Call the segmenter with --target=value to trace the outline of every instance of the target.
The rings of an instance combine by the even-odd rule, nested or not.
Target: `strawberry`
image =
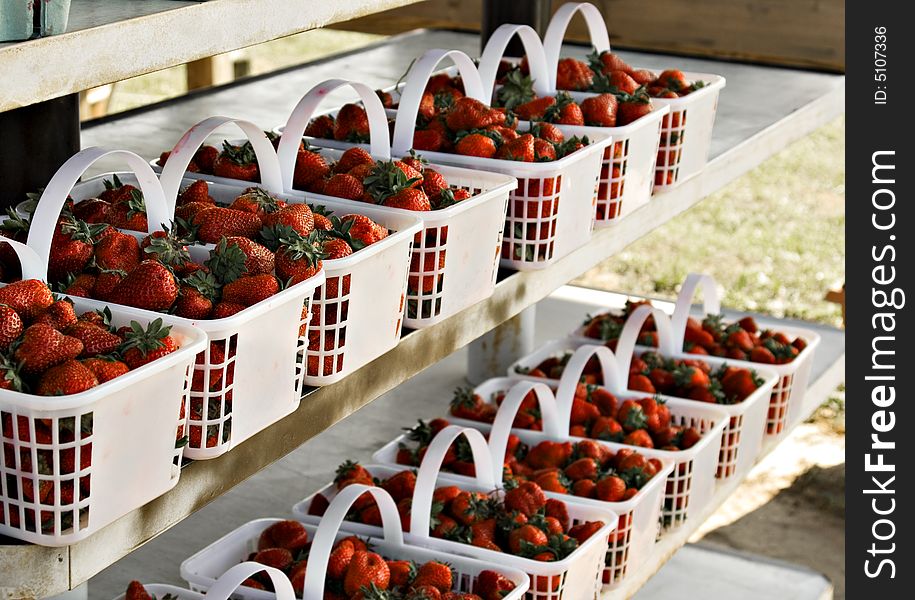
[[[175,306],[175,315],[191,319],[206,319],[210,317],[214,306],[213,302],[219,285],[215,277],[211,274],[198,271],[182,281],[179,291],[179,296]]]
[[[52,238],[48,267],[48,276],[50,281],[63,281],[68,275],[81,272],[87,265],[93,254],[93,238],[108,225],[90,225],[84,221],[80,221],[72,217],[66,217],[60,221]]]
[[[390,581],[391,588],[402,588],[411,586],[417,574],[417,566],[412,560],[389,560],[387,563],[391,574]]]
[[[388,233],[387,228],[373,221],[369,217],[359,214],[349,214],[343,216],[340,220],[340,224],[337,228],[339,232],[349,237],[352,241],[351,245],[356,249],[367,246],[387,237]]]
[[[624,99],[619,105],[617,116],[617,124],[622,126],[633,122],[652,111],[652,105],[647,94],[637,94]]]
[[[495,571],[489,570],[485,570],[480,572],[473,587],[474,592],[483,600],[501,600],[511,592],[515,587],[514,583],[503,575]]]
[[[609,73],[608,84],[610,92],[617,93],[632,94],[638,89],[639,84],[627,71],[615,70]]]
[[[121,338],[111,332],[106,328],[90,322],[84,321],[78,321],[67,328],[64,333],[69,336],[77,339],[81,341],[84,347],[80,357],[86,358],[102,354],[108,354],[114,352],[121,343]]]
[[[144,327],[135,321],[131,321],[127,336],[120,349],[124,362],[133,370],[173,352],[178,349],[177,343],[169,334],[172,326],[164,326],[161,318],[157,318]]]
[[[209,204],[215,204],[214,200],[209,194],[209,188],[207,182],[199,180],[192,183],[179,194],[176,202],[176,206],[182,206],[194,202],[199,202]]]
[[[107,215],[107,221],[113,227],[138,231],[148,231],[148,222],[146,216],[145,202],[141,190],[134,189],[129,200],[112,205]]]
[[[491,158],[496,155],[497,148],[496,143],[491,136],[483,133],[469,133],[469,134],[459,138],[455,146],[455,153],[463,155],[485,158]]]
[[[383,590],[387,589],[390,581],[390,570],[383,558],[376,553],[365,551],[356,551],[352,557],[347,567],[343,582],[344,592],[350,596],[354,595],[363,588],[369,588],[373,586]]]
[[[533,162],[535,157],[534,146],[534,138],[530,133],[522,135],[517,139],[507,142],[500,147],[496,157],[503,160],[511,160],[523,162]]]
[[[271,213],[265,214],[262,221],[263,227],[272,227],[278,225],[283,225],[291,228],[299,234],[304,236],[310,234],[314,229],[314,217],[311,209],[308,205],[304,204],[291,204]]]
[[[430,561],[421,565],[413,582],[413,587],[419,587],[428,586],[433,587],[444,593],[451,590],[453,583],[453,575],[450,565],[435,561]]]
[[[45,371],[49,368],[75,358],[83,351],[83,344],[78,339],[65,335],[46,324],[38,323],[30,326],[23,332],[21,341],[15,350],[13,356],[21,365],[22,373],[29,375],[36,375]]]
[[[195,153],[193,159],[193,163],[197,165],[201,173],[209,174],[213,173],[216,160],[219,155],[219,151],[216,147],[209,145],[202,145]]]
[[[117,231],[113,231],[95,243],[94,256],[95,265],[101,270],[113,270],[129,272],[140,263],[140,248],[139,244],[134,236]]]
[[[556,97],[548,96],[538,98],[517,106],[514,110],[520,119],[531,121],[536,121],[543,120],[549,108],[556,104]]]
[[[575,102],[569,94],[560,92],[556,97],[556,103],[547,110],[544,116],[544,120],[554,124],[577,125],[584,125],[585,123],[581,107]]]
[[[559,60],[557,65],[556,82],[556,89],[567,90],[586,91],[591,87],[593,79],[593,73],[586,63],[573,58],[564,58]]]
[[[334,175],[325,182],[323,193],[325,195],[337,197],[352,200],[361,200],[364,193],[364,188],[362,182],[351,174],[339,173]]]
[[[25,323],[29,323],[39,314],[54,303],[54,297],[47,285],[38,280],[30,279],[14,282],[4,287],[0,287],[0,304],[6,305],[15,311]]]
[[[197,236],[201,242],[215,244],[224,236],[236,236],[254,238],[262,227],[261,217],[256,214],[222,207],[210,207],[194,214],[191,223],[198,227]]]
[[[538,162],[551,161],[556,160],[557,156],[555,148],[553,144],[543,139],[536,138],[534,141],[534,160]]]
[[[618,105],[617,98],[612,94],[606,93],[598,96],[589,97],[582,102],[581,106],[585,123],[590,126],[607,127],[614,127],[617,123],[617,115]]]
[[[368,118],[364,109],[360,105],[350,103],[341,107],[336,117],[333,132],[333,138],[339,141],[358,142],[368,142],[370,137],[369,130]]]
[[[445,143],[446,139],[441,131],[429,129],[421,130],[417,129],[414,134],[412,147],[416,150],[433,151],[440,151]]]
[[[210,318],[215,320],[229,317],[241,311],[248,307],[243,305],[229,302],[218,302],[213,308]]]
[[[251,560],[255,562],[269,566],[284,571],[292,565],[294,559],[292,553],[288,550],[284,548],[273,547],[257,551]]]
[[[678,93],[683,92],[689,89],[691,85],[682,71],[676,70],[665,70],[658,76],[653,85]]]
[[[100,384],[111,380],[129,371],[129,367],[123,362],[118,360],[103,358],[88,358],[81,361],[83,365],[93,373]]]
[[[150,595],[139,581],[131,581],[129,584],[124,596],[124,600],[154,600],[153,596]]]
[[[509,511],[517,511],[529,517],[534,515],[544,507],[547,501],[542,489],[534,483],[527,481],[520,484],[506,493],[504,497],[503,502],[505,509]]]
[[[366,164],[375,165],[376,161],[366,150],[360,147],[353,147],[344,152],[333,168],[334,173],[345,173],[350,171],[357,166],[361,164]]]
[[[402,189],[387,197],[382,202],[383,205],[388,207],[416,211],[431,211],[432,207],[428,197],[422,189],[412,188]]]
[[[276,294],[280,291],[279,283],[273,274],[246,275],[228,283],[222,288],[222,298],[224,302],[229,302],[246,306],[252,306]]]
[[[179,289],[173,273],[161,263],[151,260],[145,260],[129,273],[113,290],[110,297],[111,302],[148,310],[159,311],[166,310],[172,306],[177,298]]]
[[[23,323],[17,312],[7,305],[0,305],[0,350],[5,351],[21,334],[24,328]]]
[[[422,174],[423,179],[422,182],[423,190],[430,199],[437,198],[441,192],[449,187],[447,181],[443,175],[433,169],[429,168],[424,170]]]
[[[273,273],[274,267],[274,254],[266,247],[247,238],[235,236],[225,238],[226,246],[235,245],[244,253],[245,257],[244,265],[247,274],[252,275]]]
[[[614,475],[610,475],[598,481],[595,491],[597,499],[607,502],[617,502],[621,501],[626,490],[627,486],[624,480]]]
[[[308,542],[308,535],[307,531],[303,525],[297,521],[289,520],[285,520],[275,523],[263,531],[259,537],[257,546],[258,550],[262,550],[270,548],[283,548],[293,553],[297,552],[307,546]]]
[[[280,238],[280,244],[275,256],[275,267],[277,277],[292,284],[301,282],[315,275],[323,266],[322,260],[323,254],[318,247],[318,238],[314,234],[307,236],[298,235],[293,232],[288,237]]]
[[[301,148],[297,154],[293,178],[293,185],[296,189],[305,190],[316,181],[325,178],[330,172],[330,168],[325,159],[316,151],[309,148]]]
[[[228,141],[223,141],[223,149],[213,163],[213,174],[222,177],[247,181],[258,181],[260,176],[255,153],[250,141],[238,146],[231,145]]]
[[[322,139],[333,139],[334,126],[335,124],[333,116],[329,115],[321,115],[311,120],[305,130],[304,135],[310,137]]]
[[[531,125],[531,132],[536,137],[545,140],[554,144],[561,144],[564,140],[564,134],[554,125],[550,123],[542,122]]]
[[[82,392],[97,386],[99,382],[94,373],[78,361],[70,359],[45,371],[39,378],[36,390],[37,394],[43,396],[54,396],[74,394]]]
[[[180,219],[188,223],[192,223],[196,215],[202,211],[214,208],[215,204],[197,202],[193,202],[177,207],[175,213],[176,219]]]
[[[601,73],[608,74],[614,71],[621,71],[627,73],[632,72],[632,67],[627,64],[621,57],[609,51],[604,51],[599,54],[593,53],[588,57],[594,71]]]
[[[481,129],[504,122],[504,114],[487,106],[480,101],[467,97],[463,97],[456,101],[445,117],[445,121],[449,129],[454,132],[467,131],[475,129]]]
[[[238,196],[235,198],[228,208],[235,210],[257,214],[262,217],[268,213],[274,212],[284,206],[286,206],[286,202],[275,197],[264,189],[255,186],[247,188]]]
[[[343,239],[339,238],[329,238],[322,241],[322,251],[325,256],[324,260],[331,260],[343,258],[347,256],[352,255],[353,251],[352,247]]]
[[[632,70],[629,74],[633,79],[640,86],[647,86],[653,82],[656,78],[655,74],[649,70],[641,69],[643,70]]]
[[[530,524],[525,524],[509,532],[508,547],[512,554],[519,556],[530,556],[549,543],[549,539],[544,531],[535,526]]]
[[[343,578],[353,556],[357,550],[352,541],[348,539],[343,539],[335,545],[329,557],[326,572],[327,577],[333,580],[339,580]]]

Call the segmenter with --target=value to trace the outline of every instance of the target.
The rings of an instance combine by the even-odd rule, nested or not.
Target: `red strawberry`
[[[114,352],[121,343],[122,339],[108,330],[108,329],[87,321],[79,321],[66,329],[64,333],[69,336],[78,339],[82,342],[84,347],[80,356],[86,358],[102,354],[108,354]]]
[[[77,357],[83,350],[83,344],[78,339],[65,335],[46,324],[39,323],[30,326],[24,331],[21,341],[14,353],[14,357],[21,364],[22,372],[28,375],[37,375],[56,365]]]
[[[556,103],[556,99],[551,96],[544,96],[514,107],[514,111],[520,119],[530,121],[538,121],[543,119],[547,110]]]
[[[664,70],[653,84],[678,93],[688,90],[691,86],[684,73],[678,70]]]
[[[296,189],[305,190],[316,181],[325,177],[330,172],[330,168],[324,158],[317,152],[313,150],[303,148],[298,151],[294,170],[293,185]]]
[[[613,90],[627,94],[632,94],[639,88],[639,83],[625,71],[616,70],[609,73],[609,85],[612,91]]]
[[[100,384],[111,380],[129,371],[129,367],[124,362],[116,360],[104,358],[89,358],[81,361],[83,365],[93,373]]]
[[[176,201],[176,206],[181,206],[193,202],[200,202],[210,204],[215,204],[214,200],[209,194],[209,188],[207,182],[202,180],[198,180],[189,185],[185,190],[181,192]]]
[[[552,106],[546,111],[545,118],[546,121],[557,124],[576,125],[584,125],[585,123],[581,107],[575,102],[569,94],[565,93],[559,93],[556,97],[556,104]]]
[[[169,334],[172,327],[163,325],[161,318],[157,318],[148,324],[145,329],[135,321],[130,322],[130,330],[121,349],[124,362],[132,369],[136,369],[175,351],[178,347],[174,339]]]
[[[209,318],[216,319],[220,319],[229,317],[242,311],[247,307],[243,305],[229,302],[219,302],[213,307],[213,311]]]
[[[297,521],[289,520],[284,520],[273,524],[262,532],[258,540],[257,549],[262,550],[270,548],[283,548],[294,553],[304,548],[308,543],[308,535],[307,531],[303,525]]]
[[[264,227],[272,227],[278,225],[284,225],[289,227],[301,235],[307,235],[314,230],[314,218],[310,207],[306,204],[293,204],[283,207],[276,211],[265,215],[262,220]]]
[[[433,151],[440,151],[446,141],[444,135],[440,131],[429,129],[421,130],[417,129],[414,133],[413,143],[412,147],[416,150]]]
[[[455,145],[455,152],[462,155],[479,157],[484,158],[492,158],[496,153],[497,149],[495,141],[489,136],[481,133],[471,133],[460,138]]]
[[[345,104],[339,111],[335,120],[333,135],[334,139],[341,141],[358,142],[364,142],[369,140],[369,127],[367,114],[363,108],[356,104]]]
[[[355,147],[346,150],[334,166],[333,171],[336,173],[344,173],[348,172],[360,164],[369,164],[374,165],[376,161],[372,157],[366,150],[360,147]]]
[[[618,103],[615,95],[607,93],[585,99],[581,105],[585,123],[590,126],[609,127],[614,127],[617,123],[617,117]]]
[[[177,299],[179,288],[174,275],[169,269],[159,262],[151,260],[145,260],[129,273],[113,290],[110,297],[111,302],[148,310],[159,311],[166,310],[172,306]]]
[[[45,323],[50,325],[56,329],[62,331],[77,321],[77,317],[72,303],[68,300],[61,300],[56,301],[43,312],[34,319],[33,323]]]
[[[62,281],[70,274],[79,273],[85,268],[92,256],[93,250],[93,239],[106,225],[90,225],[86,222],[70,217],[61,220],[56,229],[52,238],[48,267],[48,276],[50,281]]]
[[[233,201],[228,208],[235,210],[257,214],[262,217],[268,213],[274,212],[287,205],[286,202],[277,198],[265,190],[256,186],[247,188],[238,196]]]
[[[15,282],[0,288],[0,303],[8,306],[18,313],[22,320],[27,323],[32,321],[39,314],[54,303],[54,297],[47,285],[38,280],[30,279]]]
[[[279,292],[279,284],[274,274],[261,274],[240,277],[222,287],[222,298],[224,302],[230,302],[247,306],[251,306],[268,298]]]
[[[399,191],[383,200],[382,204],[389,207],[417,211],[431,211],[431,203],[423,190],[415,188],[407,188]]]
[[[117,231],[113,231],[95,243],[94,256],[96,266],[101,270],[116,270],[129,272],[139,264],[141,255],[139,243],[134,236]]]
[[[337,173],[327,180],[324,187],[323,194],[336,197],[352,200],[359,200],[363,197],[364,189],[362,182],[351,174]]]
[[[213,174],[222,177],[247,181],[258,181],[260,176],[255,153],[250,141],[238,146],[231,145],[228,141],[224,141],[222,151],[215,160],[213,164]]]
[[[462,97],[456,101],[445,117],[445,121],[449,129],[455,132],[486,128],[492,125],[499,125],[504,123],[505,115],[499,111],[491,108],[479,101],[468,97]]]
[[[539,162],[556,160],[557,156],[555,148],[553,144],[545,140],[538,138],[534,139],[534,160]]]
[[[593,81],[593,73],[587,64],[579,60],[572,58],[564,58],[559,60],[557,65],[556,84],[556,89],[565,90],[587,91],[591,86]]]
[[[38,380],[36,393],[41,396],[54,396],[74,394],[82,392],[97,386],[99,383],[94,373],[78,361],[70,359],[45,371]]]
[[[246,258],[244,264],[248,275],[266,274],[274,272],[274,254],[266,247],[247,238],[236,236],[226,237],[226,244],[230,245],[234,244],[243,252]]]
[[[648,114],[652,111],[652,105],[648,96],[638,94],[623,101],[619,104],[617,118],[617,124],[622,126],[631,123]]]
[[[153,597],[148,593],[146,591],[142,584],[138,581],[131,581],[124,596],[124,600],[153,600]]]
[[[632,72],[632,67],[627,64],[621,57],[608,51],[604,51],[599,55],[598,60],[599,64],[595,65],[602,73],[607,74],[616,71],[622,71],[628,73]]]
[[[535,158],[534,143],[535,138],[530,134],[525,134],[516,139],[509,141],[501,146],[497,154],[497,158],[504,160],[511,160],[523,162],[533,162]]]
[[[0,350],[5,351],[21,334],[24,328],[22,320],[16,312],[8,306],[4,305],[0,305]]]
[[[235,236],[254,238],[262,227],[261,217],[256,214],[222,207],[211,207],[195,214],[192,219],[192,224],[198,227],[197,234],[199,241],[206,243],[217,243],[222,237]]]
[[[323,266],[322,260],[323,256],[317,245],[317,238],[313,236],[298,236],[282,239],[275,256],[275,264],[276,274],[281,280],[296,283],[303,281],[315,275]]]
[[[330,115],[321,115],[311,120],[304,133],[305,136],[313,137],[323,139],[333,139],[334,123],[334,118]]]

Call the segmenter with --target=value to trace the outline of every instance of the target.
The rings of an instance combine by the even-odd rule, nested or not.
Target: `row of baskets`
[[[657,540],[683,523],[702,516],[719,482],[744,476],[756,460],[767,431],[766,416],[776,385],[784,386],[791,405],[803,399],[805,378],[818,337],[810,331],[790,331],[806,344],[793,361],[771,365],[702,356],[715,370],[725,364],[736,369],[752,369],[758,380],[756,390],[735,404],[720,405],[664,395],[653,396],[668,408],[671,425],[698,430],[698,439],[683,449],[643,447],[572,434],[571,423],[582,384],[595,369],[601,380],[589,388],[606,390],[620,402],[646,397],[645,392],[627,389],[631,361],[653,351],[668,359],[697,360],[697,354],[674,351],[672,344],[683,335],[663,312],[645,305],[633,309],[615,342],[615,352],[602,345],[582,344],[580,335],[561,345],[551,343],[512,366],[507,377],[490,380],[476,387],[472,393],[493,408],[485,422],[466,418],[439,419],[434,434],[417,445],[417,437],[404,433],[373,454],[373,464],[359,466],[349,463],[346,469],[363,469],[375,483],[370,487],[347,485],[344,474],[292,507],[294,517],[309,530],[329,528],[322,543],[354,534],[370,540],[387,557],[391,539],[407,543],[391,556],[447,562],[453,566],[455,586],[466,592],[478,592],[475,576],[492,564],[516,585],[506,597],[588,599],[616,587],[650,558]],[[595,534],[561,560],[544,562],[475,545],[466,540],[430,536],[432,504],[436,488],[448,485],[501,498],[512,488],[509,456],[518,455],[508,444],[529,452],[549,443],[597,444],[611,454],[636,453],[660,465],[650,478],[635,484],[638,491],[623,500],[609,501],[579,496],[576,491],[545,489],[545,498],[565,503],[572,525],[586,521],[603,522]],[[181,566],[181,574],[195,592],[207,592],[222,573],[252,555],[265,531],[280,520],[257,519],[238,528],[191,556]],[[686,323],[693,289],[705,282],[707,293],[714,290],[713,282],[704,277],[690,277],[672,315],[673,323]],[[561,350],[575,348],[558,378],[532,376],[531,371]],[[359,511],[351,508],[365,492],[371,492],[380,510],[380,522],[369,522],[356,516],[368,508],[364,500]],[[453,471],[455,448],[463,435],[473,473]],[[409,517],[400,530],[405,511],[377,486],[409,496]],[[416,466],[415,487],[384,487]],[[533,408],[543,421],[535,428],[519,425],[518,415]],[[235,595],[258,600],[274,597],[268,592],[241,586]],[[657,349],[638,345],[647,329],[657,333]],[[303,598],[319,597],[324,590],[305,583]],[[399,455],[406,449],[419,458],[415,464],[405,463]],[[706,293],[705,304],[717,311],[715,294]]]
[[[129,152],[89,148],[70,158],[50,181],[33,212],[27,245],[38,256],[21,259],[23,275],[43,280],[61,211],[69,199],[78,203],[101,195],[106,176],[79,181],[84,172],[102,157],[122,159],[131,170],[117,174],[121,180],[142,190],[149,230],[134,235],[155,234],[173,220],[180,190],[200,178],[208,180],[209,194],[220,204],[228,203],[251,183],[185,172],[199,147],[221,127],[234,122],[253,144],[263,190],[286,202],[322,205],[337,214],[356,213],[368,216],[391,232],[386,238],[343,259],[326,260],[319,273],[231,316],[214,320],[192,319],[74,297],[81,310],[111,309],[115,321],[148,323],[159,317],[190,341],[183,345],[184,374],[169,383],[121,378],[51,405],[32,395],[0,389],[0,409],[5,423],[18,423],[2,430],[7,458],[0,467],[0,533],[46,545],[65,545],[83,538],[176,485],[179,473],[174,456],[200,460],[218,456],[297,409],[304,385],[326,385],[339,380],[395,347],[403,327],[430,326],[492,295],[499,264],[519,269],[544,268],[589,240],[603,176],[615,142],[622,142],[629,161],[625,176],[636,178],[635,153],[650,155],[657,150],[660,111],[637,125],[652,131],[649,153],[624,131],[587,128],[591,143],[559,160],[542,164],[431,153],[431,165],[454,187],[469,191],[471,197],[439,211],[415,212],[307,193],[292,188],[294,165],[303,132],[324,96],[347,84],[360,95],[372,132],[371,155],[385,161],[411,149],[397,140],[412,140],[415,114],[395,125],[393,155],[385,110],[374,91],[361,84],[334,80],[318,85],[302,98],[289,118],[276,150],[264,132],[252,123],[221,117],[207,119],[189,130],[174,147],[158,178],[148,162]],[[479,71],[465,54],[432,50],[413,65],[402,97],[419,94],[443,58],[450,57],[461,70],[465,87],[487,101],[480,74],[497,61],[512,35],[522,35],[533,62],[543,51],[524,28],[507,27],[496,36]],[[696,114],[705,105],[704,127],[680,140],[705,139],[704,149],[677,152],[704,165],[719,86],[710,86],[681,100]],[[80,442],[38,439],[36,423],[53,431],[74,420],[92,420],[91,436]],[[158,471],[137,469],[128,481],[115,458],[139,453],[149,462],[163,461]],[[76,473],[62,473],[53,467],[76,448],[91,455],[91,466]],[[175,450],[172,445],[176,420],[188,428],[188,445]],[[154,418],[144,412],[149,399],[167,397],[170,403]],[[54,494],[26,498],[18,491],[33,485],[54,487]],[[74,498],[63,491],[88,474],[94,483]],[[651,187],[627,185],[627,194],[638,187],[646,201]],[[132,495],[108,492],[125,486],[138,491]],[[341,150],[325,149],[325,156],[338,159]],[[167,370],[156,363],[148,371],[157,374]],[[677,181],[689,176],[682,162]],[[324,293],[330,284],[344,293]],[[149,450],[162,447],[161,457]]]

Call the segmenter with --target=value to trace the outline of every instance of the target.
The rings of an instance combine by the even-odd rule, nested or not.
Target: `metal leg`
[[[43,188],[61,165],[80,149],[79,94],[65,96],[6,112],[0,112],[0,185],[0,210],[25,200],[25,194]]]
[[[530,0],[526,1],[510,0],[483,0],[483,17],[481,25],[481,51],[485,46],[492,32],[504,23],[526,24],[535,29],[541,36],[545,33],[551,14],[551,0]],[[506,51],[506,56],[521,56],[525,53],[520,42],[516,37],[509,45]]]
[[[476,385],[490,378],[504,376],[509,366],[518,359],[534,351],[534,339],[536,312],[536,305],[532,305],[511,319],[475,340],[469,346],[467,379],[471,384]]]

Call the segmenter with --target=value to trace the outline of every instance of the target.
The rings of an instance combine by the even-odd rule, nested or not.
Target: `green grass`
[[[841,308],[822,299],[828,289],[841,287],[845,277],[844,150],[845,125],[844,116],[795,143],[691,209],[580,277],[574,284],[674,299],[680,283],[689,272],[711,273],[724,288],[723,305],[731,308],[841,325]]]

